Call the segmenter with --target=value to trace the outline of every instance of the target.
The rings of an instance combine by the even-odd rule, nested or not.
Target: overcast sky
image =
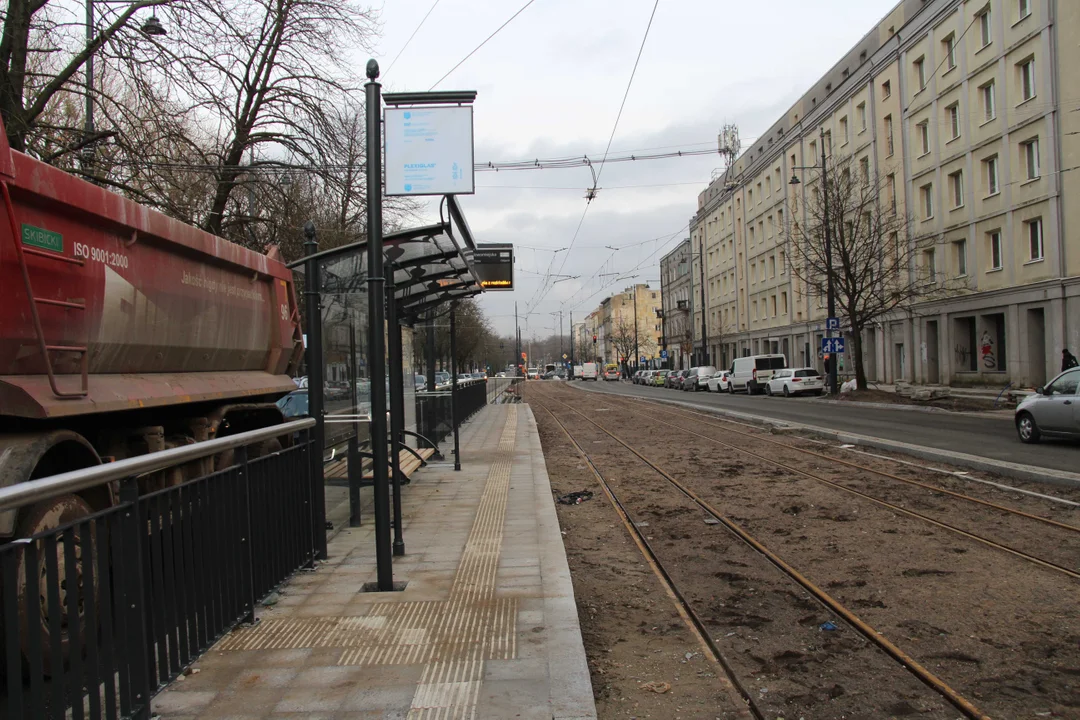
[[[500,333],[513,334],[515,300],[519,304],[523,337],[547,335],[559,326],[558,310],[564,310],[564,331],[569,333],[569,310],[578,321],[594,309],[603,298],[638,281],[659,286],[659,258],[687,233],[698,195],[722,163],[718,154],[693,157],[611,164],[601,171],[600,190],[573,237],[586,207],[585,190],[593,183],[588,168],[476,173],[477,193],[460,200],[477,242],[512,242],[516,247],[515,292],[486,293],[480,302]],[[745,148],[895,5],[897,0],[772,0],[763,3],[726,0],[661,0],[611,148],[612,156],[654,148],[715,149],[720,125],[736,123]],[[477,162],[587,155],[597,163],[603,157],[655,0],[537,0],[441,84],[439,90],[478,90],[475,106],[475,153]],[[394,65],[390,65],[436,0],[393,0],[382,7],[383,32],[375,53],[383,72],[384,91],[425,91],[522,6],[526,0],[441,0]],[[557,282],[538,304],[542,277],[555,256],[554,271],[579,278]],[[435,205],[429,205],[428,219],[438,219]]]

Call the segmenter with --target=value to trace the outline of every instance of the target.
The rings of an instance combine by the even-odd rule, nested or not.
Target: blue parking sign
[[[641,356],[640,359],[640,363],[644,364],[645,362],[646,364],[647,360],[646,356]]]
[[[822,353],[845,353],[845,339],[841,337],[830,338],[826,337],[821,339],[821,347]]]
[[[826,330],[839,330],[840,326],[839,318],[831,317],[826,319]]]
[[[668,351],[666,350],[661,350],[660,353],[660,358],[666,360],[668,357]]]

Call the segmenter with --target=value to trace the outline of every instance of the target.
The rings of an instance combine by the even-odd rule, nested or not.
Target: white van
[[[759,392],[763,392],[766,385],[775,370],[787,368],[786,357],[782,354],[770,354],[736,358],[731,367],[731,376],[729,388],[732,393],[744,390],[751,395]]]
[[[599,373],[599,368],[597,363],[583,363],[581,367],[581,372],[580,376],[583,381],[591,380],[594,381],[598,381]]]
[[[583,370],[582,365],[574,365],[571,379],[581,379]]]

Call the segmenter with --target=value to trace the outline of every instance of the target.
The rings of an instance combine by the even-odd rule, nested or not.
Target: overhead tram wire
[[[406,42],[393,59],[387,69],[383,74],[384,79],[390,72],[400,57],[408,47],[416,35],[423,26],[430,15],[441,0],[436,0],[434,2],[410,36]]]
[[[536,0],[528,0],[523,6],[486,38],[443,76],[430,87],[429,91],[433,90],[444,80],[448,77],[459,67],[463,64],[474,54],[478,51],[489,41],[533,3]]]
[[[660,0],[655,0],[646,29],[639,47],[631,73],[611,132],[605,150],[604,156],[601,160],[599,169],[595,175],[591,193],[587,195],[587,203],[575,231],[566,254],[563,258],[556,275],[561,274],[568,258],[574,247],[584,220],[592,201],[609,154],[611,146],[624,110],[643,52]],[[543,290],[534,302],[530,303],[531,307],[536,307],[546,295],[552,284],[548,284],[547,288]],[[556,258],[552,256],[552,267]],[[585,164],[591,165],[586,157]]]

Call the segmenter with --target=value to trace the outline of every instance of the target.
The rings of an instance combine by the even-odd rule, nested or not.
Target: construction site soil
[[[1080,630],[1076,604],[1080,580],[1061,570],[1080,572],[1080,533],[945,494],[949,490],[1073,526],[1080,526],[1080,508],[981,483],[896,456],[871,456],[789,434],[773,435],[765,430],[684,410],[610,396],[587,395],[560,383],[528,383],[523,394],[537,417],[553,492],[594,491],[592,499],[577,505],[558,505],[600,717],[709,718],[746,716],[745,704],[681,617],[556,417],[591,458],[723,652],[738,683],[765,718],[958,718],[963,713],[732,533],[605,430],[646,457],[756,539],[985,714],[993,718],[1080,717]],[[1078,492],[1027,485],[1031,489],[1076,501]],[[1059,568],[1034,563],[1007,550],[1029,554]],[[992,547],[972,534],[1006,546]]]

